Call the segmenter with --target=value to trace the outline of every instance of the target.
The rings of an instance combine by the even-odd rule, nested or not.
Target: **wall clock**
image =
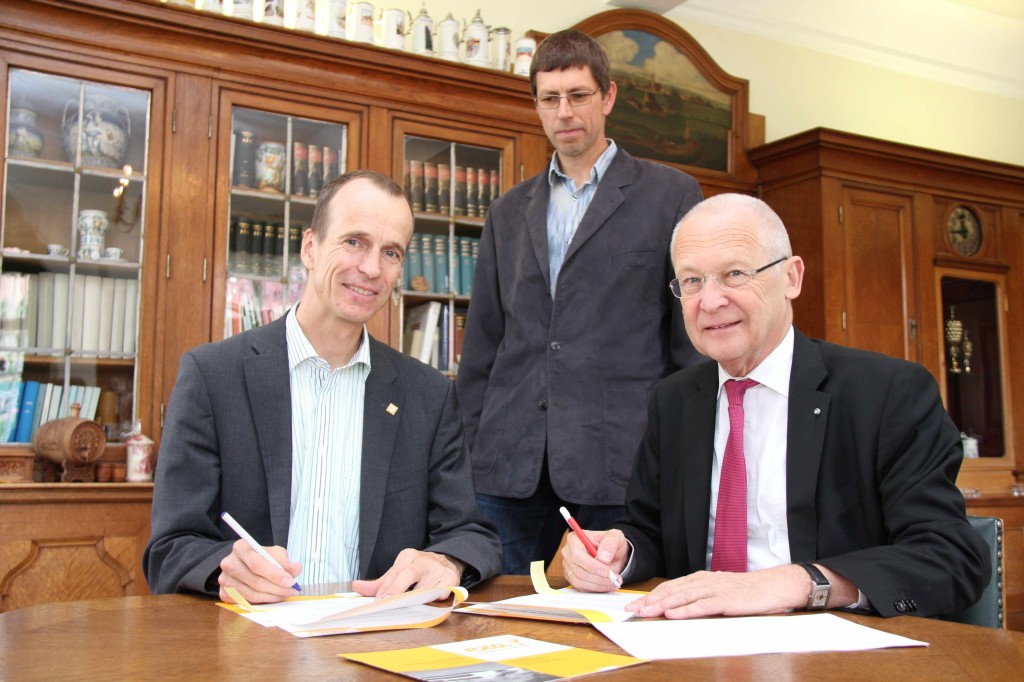
[[[959,206],[953,210],[948,219],[947,232],[950,242],[955,252],[962,256],[974,256],[980,250],[983,237],[982,226],[976,214],[970,208]]]

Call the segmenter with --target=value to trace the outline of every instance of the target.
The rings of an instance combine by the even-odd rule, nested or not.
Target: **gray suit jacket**
[[[809,340],[797,331],[790,382],[786,494],[789,544],[792,562],[818,562],[854,582],[883,617],[910,613],[925,616],[947,613],[975,602],[991,571],[984,542],[966,521],[964,499],[954,483],[963,456],[958,431],[944,410],[934,379],[922,366],[880,354]],[[631,581],[657,576],[673,578],[704,570],[709,526],[710,496],[718,383],[717,364],[709,362],[678,373],[659,383],[652,393],[647,430],[627,496],[627,520],[619,526],[635,547]]]
[[[168,410],[157,466],[152,514],[152,536],[143,556],[146,576],[153,593],[189,591],[217,594],[218,565],[238,537],[218,516],[227,510],[263,545],[287,546],[290,515],[292,451],[291,406],[285,318],[266,326],[183,354]],[[408,547],[447,554],[466,563],[466,583],[488,578],[500,570],[500,545],[491,525],[476,511],[471,469],[462,434],[453,384],[435,370],[371,339],[371,371],[366,381],[360,500],[360,578],[377,578],[389,568],[400,551]],[[394,416],[386,410],[390,403],[399,407]]]
[[[467,441],[470,447],[478,492],[514,498],[528,497],[536,489],[546,450],[552,487],[563,500],[584,504],[621,506],[637,446],[643,434],[646,400],[653,384],[672,371],[700,359],[686,337],[679,303],[667,288],[673,274],[668,248],[675,224],[702,197],[698,183],[689,176],[666,166],[636,159],[620,148],[607,170],[565,256],[554,300],[551,296],[546,223],[549,194],[547,171],[518,185],[491,205],[482,236],[457,381]]]

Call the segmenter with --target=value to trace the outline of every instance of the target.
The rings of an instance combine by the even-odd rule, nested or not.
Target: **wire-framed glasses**
[[[718,273],[711,273],[703,275],[692,275],[679,279],[674,279],[669,283],[669,287],[674,296],[681,299],[691,298],[701,293],[708,279],[713,279],[720,289],[738,289],[747,285],[760,273],[773,266],[788,260],[788,257],[782,257],[757,269],[749,271],[737,269],[728,270]]]
[[[559,107],[561,99],[565,98],[572,107],[579,107],[590,103],[594,94],[599,90],[595,89],[590,91],[574,91],[564,95],[547,94],[535,98],[536,105],[540,108],[545,109],[555,109]]]

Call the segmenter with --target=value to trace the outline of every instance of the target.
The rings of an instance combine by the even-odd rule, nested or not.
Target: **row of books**
[[[70,416],[70,406],[75,403],[80,404],[79,418],[94,419],[98,408],[101,389],[96,386],[69,385],[65,397],[63,385],[29,381],[5,380],[0,383],[0,442],[31,442],[39,426],[54,419]]]
[[[407,159],[403,163],[403,183],[405,192],[414,211],[473,217],[485,217],[489,206],[500,195],[500,175],[499,170],[459,165],[452,168],[449,164]]]
[[[8,272],[0,275],[0,346],[10,348],[38,348],[44,354],[69,347],[76,351],[132,355],[136,349],[138,301],[138,280],[46,272],[29,274]]]
[[[403,270],[403,288],[408,291],[463,295],[471,295],[476,264],[479,252],[479,239],[471,237],[454,237],[450,243],[447,235],[425,234],[414,234],[405,257],[405,264]],[[450,244],[453,250],[449,255]]]
[[[405,321],[402,351],[443,372],[456,373],[460,359],[466,318],[466,309],[459,307],[452,309],[448,305],[434,301],[408,308],[405,312]]]
[[[283,315],[290,306],[301,298],[306,276],[305,268],[301,264],[292,268],[288,284],[276,281],[250,280],[245,278],[229,277],[227,284],[224,332],[225,338],[271,322]]]

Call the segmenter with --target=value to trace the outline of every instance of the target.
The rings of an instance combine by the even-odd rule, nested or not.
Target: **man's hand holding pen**
[[[294,587],[297,577],[301,571],[301,564],[289,561],[285,549],[277,546],[264,548],[280,566],[275,565],[262,556],[245,541],[240,539],[233,544],[231,552],[220,563],[221,572],[218,581],[220,588],[220,600],[230,603],[234,601],[225,591],[224,587],[233,587],[252,604],[278,602],[297,593]]]
[[[590,531],[582,530],[596,546],[596,556],[591,556],[585,545],[576,532],[569,535],[562,553],[564,574],[572,586],[582,591],[593,592],[606,592],[613,591],[619,587],[610,580],[609,571],[619,577],[627,564],[629,556],[629,545],[621,531],[617,530],[601,531]]]

